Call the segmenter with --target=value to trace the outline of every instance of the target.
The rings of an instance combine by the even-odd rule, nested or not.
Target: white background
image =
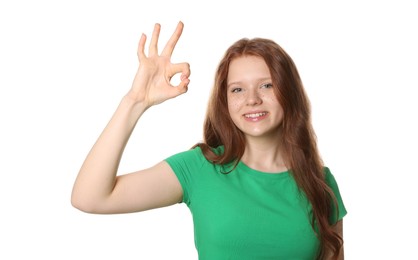
[[[216,65],[228,46],[241,37],[262,37],[274,39],[292,56],[297,65],[312,103],[314,124],[323,158],[337,179],[348,213],[344,221],[346,259],[418,259],[416,247],[417,219],[417,132],[418,42],[417,38],[418,10],[410,1],[218,1],[68,1],[0,1],[0,8],[0,210],[0,259],[196,259],[191,215],[184,204],[147,212],[122,215],[89,215],[72,208],[69,200],[73,183],[82,161],[114,111],[121,98],[129,89],[137,67],[136,48],[141,33],[151,34],[154,23],[159,22],[162,26],[160,44],[165,43],[180,19],[185,23],[184,32],[173,55],[173,62],[189,62],[193,71],[188,93],[149,110],[138,124],[121,162],[120,173],[130,172],[152,165],[172,154],[189,148],[201,139],[203,119]]]

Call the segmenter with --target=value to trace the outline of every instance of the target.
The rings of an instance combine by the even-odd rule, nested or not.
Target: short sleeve
[[[331,218],[331,223],[335,223],[343,218],[347,213],[347,211],[343,202],[342,197],[339,190],[338,185],[335,179],[335,178],[328,167],[325,167],[325,179],[328,185],[333,191],[338,204],[338,215],[336,214],[337,212],[335,208],[334,203],[332,208],[334,213]]]
[[[191,195],[193,191],[193,185],[195,174],[203,165],[203,155],[199,147],[173,155],[165,159],[172,169],[177,177],[179,181],[183,191],[183,202],[188,205],[191,203]]]

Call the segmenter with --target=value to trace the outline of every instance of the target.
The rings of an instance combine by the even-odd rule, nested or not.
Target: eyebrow
[[[227,88],[231,87],[231,85],[235,85],[237,84],[239,85],[243,82],[241,81],[234,81],[232,82],[231,82],[227,84]],[[257,81],[261,82],[266,81],[272,81],[271,77],[265,77],[257,79]]]

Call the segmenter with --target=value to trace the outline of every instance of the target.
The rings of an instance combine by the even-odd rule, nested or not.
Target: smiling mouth
[[[260,113],[256,113],[244,114],[244,117],[249,118],[256,118],[261,117],[267,115],[267,112],[258,112]]]

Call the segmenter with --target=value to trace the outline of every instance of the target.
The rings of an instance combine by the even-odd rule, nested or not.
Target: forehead
[[[256,56],[243,56],[236,58],[231,61],[229,66],[228,77],[228,82],[240,81],[248,79],[263,78],[270,77],[270,72],[268,67],[263,58]]]

